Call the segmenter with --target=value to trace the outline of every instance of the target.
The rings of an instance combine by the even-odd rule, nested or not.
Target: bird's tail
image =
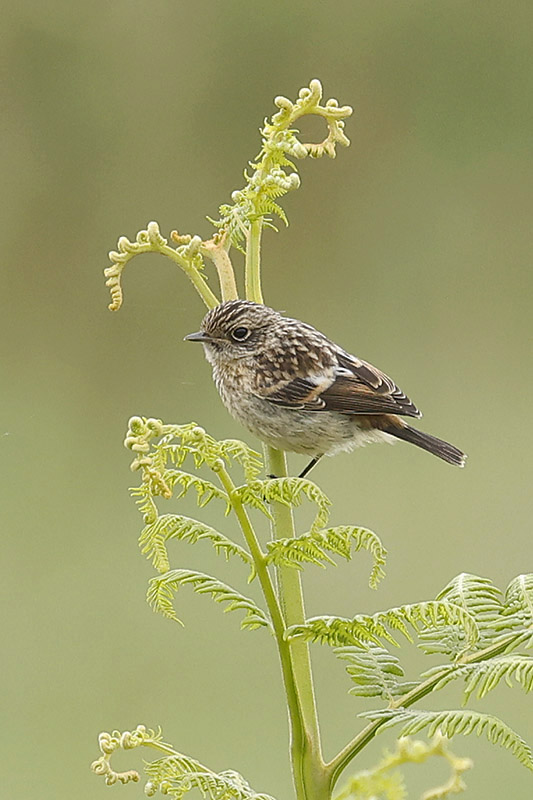
[[[467,456],[461,450],[449,443],[436,437],[418,430],[406,424],[401,427],[390,426],[385,431],[395,437],[413,444],[437,456],[451,464],[464,467]]]

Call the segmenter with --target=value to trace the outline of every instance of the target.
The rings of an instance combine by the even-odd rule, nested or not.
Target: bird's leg
[[[303,471],[299,474],[298,478],[303,478],[307,476],[307,475],[313,468],[323,456],[323,454],[319,454],[319,455],[313,458],[306,466]],[[272,474],[268,474],[267,478],[271,479],[275,479],[279,476]]]
[[[303,470],[298,477],[303,478],[307,476],[307,475],[313,468],[318,462],[323,455],[324,454],[320,454],[312,459]]]

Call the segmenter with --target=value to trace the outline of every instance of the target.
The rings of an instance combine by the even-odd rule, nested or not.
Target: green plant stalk
[[[251,522],[239,496],[235,492],[235,486],[226,469],[222,467],[216,471],[228,496],[233,510],[236,515],[245,540],[249,548],[270,615],[278,648],[288,707],[291,735],[291,748],[293,771],[297,800],[309,800],[309,796],[306,792],[303,765],[300,756],[305,750],[304,727],[302,723],[298,694],[291,656],[291,647],[285,635],[286,628],[282,612],[268,568],[265,555],[261,548]]]
[[[247,237],[245,265],[245,290],[247,299],[259,303],[263,303],[260,273],[260,246],[263,223],[263,217],[258,217],[251,222]]]
[[[308,642],[293,638],[290,642],[290,652],[303,729],[303,752],[294,754],[302,766],[307,799],[326,800],[330,797],[329,778],[322,755],[321,741]],[[278,581],[278,596],[286,626],[301,624],[305,621],[305,611],[300,571],[288,566],[281,566],[276,569]],[[295,534],[293,515],[291,507],[278,502],[272,504],[272,538],[293,538]],[[265,447],[269,472],[277,477],[287,477],[286,456],[284,452],[271,447]]]
[[[386,720],[376,720],[371,722],[344,747],[333,760],[326,765],[326,770],[329,776],[331,792],[342,772],[354,757],[373,739]],[[447,667],[437,674],[423,682],[390,705],[391,709],[408,708],[428,694],[432,692],[439,681],[454,669],[454,665]],[[520,634],[514,634],[501,641],[469,656],[464,656],[458,661],[457,666],[484,661],[498,655],[506,650]]]
[[[170,746],[163,743],[148,739],[143,742],[143,746],[151,747],[171,756],[178,756],[181,754]]]
[[[238,292],[232,263],[225,245],[224,238],[219,241],[210,240],[202,243],[200,247],[200,252],[208,257],[213,263],[217,271],[221,292],[221,296],[222,302],[238,299]]]
[[[303,719],[307,735],[320,753],[320,738],[308,643],[295,637],[290,644],[299,693]],[[300,571],[288,566],[277,567],[278,587],[278,595],[286,627],[305,623],[305,611]],[[272,526],[273,538],[295,538],[295,533],[293,515],[291,507],[278,502],[272,506],[273,522]],[[267,446],[267,461],[270,473],[278,477],[287,477],[286,456],[284,452]]]
[[[283,643],[277,638],[281,658],[287,644],[291,667],[290,677],[297,700],[297,713],[290,713],[291,731],[291,757],[293,773],[297,794],[301,783],[305,800],[330,800],[329,782],[322,755],[320,735],[308,643],[296,639],[288,643],[283,634]],[[300,572],[289,567],[279,567],[277,571],[278,582],[276,604],[282,613],[284,630],[289,625],[305,623],[305,612]],[[259,303],[263,302],[260,273],[260,254],[263,219],[259,217],[251,222],[246,243],[246,298]],[[272,538],[291,538],[295,536],[293,516],[291,508],[281,503],[272,503]],[[269,472],[279,477],[288,476],[285,452],[270,447],[265,448]]]

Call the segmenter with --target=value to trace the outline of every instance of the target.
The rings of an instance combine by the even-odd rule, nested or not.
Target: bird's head
[[[211,363],[222,364],[245,358],[253,358],[268,349],[269,339],[276,335],[276,330],[284,318],[276,311],[264,305],[244,300],[233,300],[221,304],[208,312],[202,322],[199,332],[187,335],[184,340],[202,342],[206,356]]]

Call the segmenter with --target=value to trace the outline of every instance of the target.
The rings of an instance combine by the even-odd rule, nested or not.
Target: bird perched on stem
[[[405,440],[457,466],[464,466],[466,455],[453,445],[410,426],[402,417],[421,418],[419,410],[389,377],[372,365],[348,353],[310,325],[287,317],[266,306],[245,300],[233,300],[221,304],[208,312],[202,322],[200,331],[186,336],[185,340],[202,342],[207,360],[212,364],[214,381],[225,405],[231,414],[263,442],[281,450],[309,455],[312,459],[299,477],[304,477],[323,455],[331,455],[373,442]]]

